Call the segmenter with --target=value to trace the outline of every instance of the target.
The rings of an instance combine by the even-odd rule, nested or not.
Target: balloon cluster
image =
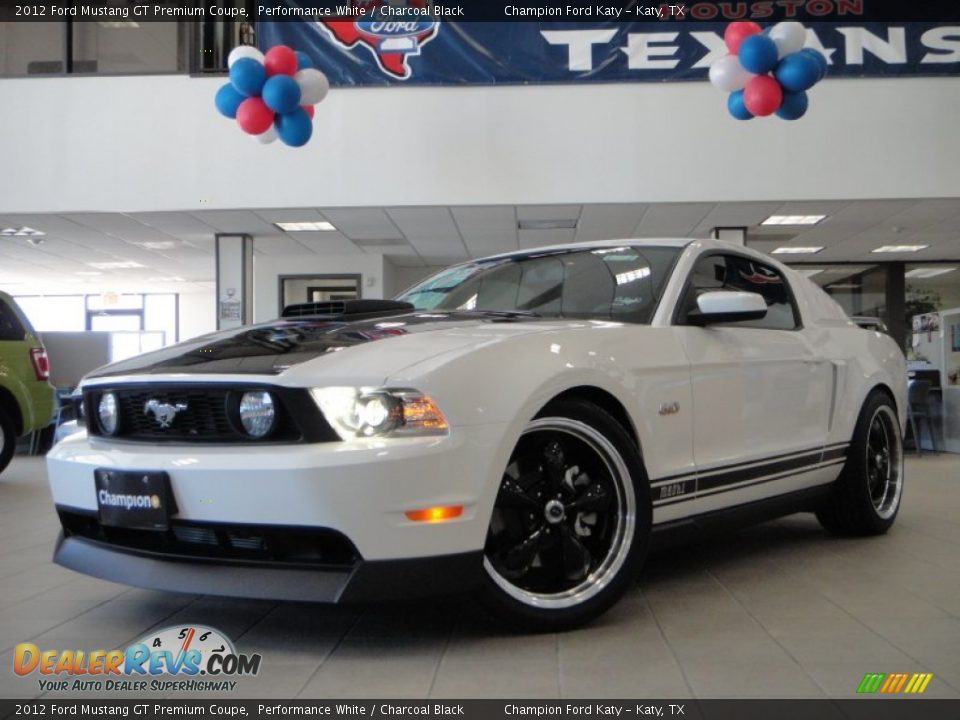
[[[709,71],[710,82],[717,88],[729,93],[728,110],[734,118],[741,120],[774,114],[785,120],[797,120],[806,113],[808,106],[807,91],[826,76],[828,68],[827,58],[820,52],[811,48],[804,48],[808,31],[800,22],[781,22],[764,31],[755,22],[740,21],[729,24],[723,36],[730,54],[714,62]]]
[[[215,97],[216,108],[225,117],[236,120],[241,129],[265,145],[279,139],[288,146],[301,147],[310,140],[313,129],[314,105],[322,101],[329,91],[328,78],[313,66],[309,56],[285,46],[276,46],[264,53],[251,46],[239,46],[230,53],[228,60],[230,82],[220,87]]]

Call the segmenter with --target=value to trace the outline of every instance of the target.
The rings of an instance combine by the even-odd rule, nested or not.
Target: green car
[[[10,296],[0,291],[0,473],[6,468],[13,456],[17,438],[50,425],[55,406],[54,390],[49,381],[49,363],[46,351],[36,333],[23,313]]]

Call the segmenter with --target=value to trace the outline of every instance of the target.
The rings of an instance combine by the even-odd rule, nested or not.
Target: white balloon
[[[253,46],[242,45],[233,49],[228,56],[228,67],[231,67],[238,60],[242,58],[251,58],[261,63],[263,63],[265,59],[263,53]]]
[[[314,105],[322,101],[329,91],[329,82],[327,78],[321,71],[311,68],[301,70],[296,73],[294,78],[301,90],[301,105]]]
[[[779,59],[799,51],[804,47],[807,37],[807,30],[802,23],[794,21],[785,21],[777,24],[770,29],[769,36],[777,45]]]
[[[723,92],[733,92],[744,88],[754,76],[741,65],[737,56],[733,55],[728,55],[710,65],[709,78],[712,85]]]
[[[268,144],[272,143],[278,139],[278,135],[275,126],[272,124],[268,130],[261,134],[253,136],[260,144]]]

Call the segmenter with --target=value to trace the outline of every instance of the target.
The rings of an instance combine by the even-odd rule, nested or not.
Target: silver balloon
[[[314,105],[322,101],[326,96],[330,88],[328,79],[321,71],[311,68],[301,70],[296,73],[294,77],[301,90],[301,105]]]
[[[756,76],[743,68],[737,56],[733,55],[728,55],[710,65],[709,78],[712,85],[723,92],[733,92],[742,89]]]
[[[776,43],[779,58],[798,52],[804,47],[807,37],[807,30],[802,23],[794,21],[785,21],[777,24],[772,27],[769,32],[769,37]]]

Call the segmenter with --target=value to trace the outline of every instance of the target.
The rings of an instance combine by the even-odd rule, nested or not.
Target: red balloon
[[[300,106],[311,120],[314,118],[315,111],[315,107],[312,105],[304,105]]]
[[[263,101],[261,97],[250,97],[241,102],[237,110],[236,119],[241,129],[248,134],[257,135],[264,133],[271,127],[274,121],[274,113]]]
[[[724,40],[728,49],[730,54],[737,55],[743,41],[750,36],[758,34],[762,32],[762,28],[756,23],[751,21],[739,21],[729,24],[724,33]]]
[[[275,46],[265,53],[264,66],[268,77],[280,74],[292,76],[296,73],[298,64],[296,54],[292,49],[286,46]]]
[[[778,110],[783,101],[783,89],[775,79],[767,75],[761,75],[752,79],[744,89],[744,105],[754,116],[769,116]]]

